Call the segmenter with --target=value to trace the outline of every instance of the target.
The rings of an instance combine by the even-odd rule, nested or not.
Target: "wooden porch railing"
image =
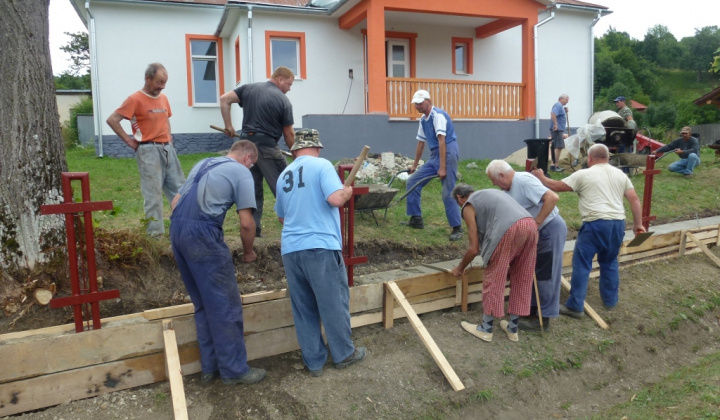
[[[525,107],[523,103],[523,92],[525,85],[520,83],[481,82],[467,81],[422,79],[410,78],[387,78],[388,115],[392,118],[418,118],[418,113],[411,101],[414,92],[419,89],[426,89],[430,94],[434,105],[443,109],[454,119],[525,119]]]

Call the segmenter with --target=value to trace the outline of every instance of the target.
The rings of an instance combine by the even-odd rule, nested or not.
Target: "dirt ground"
[[[720,269],[701,253],[637,266],[621,271],[620,303],[612,312],[602,308],[595,279],[590,282],[588,302],[610,326],[609,330],[601,330],[589,317],[579,320],[562,317],[552,322],[552,330],[544,334],[521,332],[520,343],[511,343],[498,327],[492,343],[483,342],[461,330],[460,321],[478,322],[481,317],[481,304],[472,304],[467,314],[455,309],[421,315],[421,320],[467,389],[454,392],[407,320],[397,320],[393,329],[386,330],[377,324],[353,330],[356,345],[368,347],[368,356],[362,363],[340,371],[327,364],[323,377],[311,378],[303,369],[299,351],[254,361],[250,365],[268,370],[266,380],[254,386],[225,386],[218,382],[201,385],[198,374],[184,377],[190,419],[395,419],[432,418],[467,419],[483,418],[516,419],[583,418],[599,414],[606,408],[628,401],[640,390],[682,366],[689,365],[705,354],[717,351],[720,338]],[[103,317],[134,312],[148,308],[183,303],[187,298],[170,256],[164,255],[153,266],[129,269],[105,261],[100,263],[105,288],[122,288],[122,299],[102,304]],[[81,420],[100,419],[171,419],[173,411],[168,383],[160,383],[51,407],[18,416],[23,419]],[[424,249],[377,241],[358,244],[356,255],[368,255],[372,264],[357,266],[356,275],[459,258],[465,244],[454,244],[438,249]],[[242,292],[283,288],[281,268],[277,241],[263,239],[257,248],[261,263],[240,265],[238,271]],[[33,307],[20,318],[2,317],[3,331],[14,320],[14,331],[71,322],[70,312]],[[671,413],[659,413],[659,417],[673,417]]]

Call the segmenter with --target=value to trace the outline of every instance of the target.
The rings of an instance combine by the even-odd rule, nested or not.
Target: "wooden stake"
[[[608,329],[609,327],[595,311],[591,307],[587,302],[584,302],[584,311],[603,329]],[[562,284],[568,292],[571,289],[570,284],[564,277],[561,277]]]
[[[533,276],[534,286],[536,297],[536,304],[539,321],[540,324],[541,334],[544,335],[544,329],[542,313],[541,306],[539,291],[537,277],[535,273],[533,271]]]
[[[687,237],[699,247],[716,265],[720,266],[720,259],[711,252],[692,232],[686,231]]]
[[[170,385],[175,420],[187,420],[188,416],[180,361],[175,333],[171,319],[162,320],[163,335],[165,347],[165,356],[167,376],[169,380]]]
[[[398,302],[405,313],[412,326],[431,355],[440,368],[454,390],[458,391],[466,389],[430,335],[415,312],[405,298],[405,297],[397,286],[393,280],[386,283],[389,290]]]

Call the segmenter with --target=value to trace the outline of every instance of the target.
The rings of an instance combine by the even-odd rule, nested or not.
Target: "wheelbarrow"
[[[394,202],[395,195],[400,191],[396,188],[392,188],[392,184],[398,175],[409,172],[405,169],[395,174],[387,184],[358,184],[357,187],[366,187],[370,189],[367,194],[356,196],[355,201],[355,212],[366,212],[371,214],[375,223],[379,226],[378,220],[375,215],[375,210],[384,210],[383,221],[385,223],[388,209],[398,204],[403,200],[417,187],[424,181],[439,177],[436,174],[423,178]]]

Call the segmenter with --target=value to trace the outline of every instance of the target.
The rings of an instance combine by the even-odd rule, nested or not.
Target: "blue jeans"
[[[613,307],[617,304],[619,284],[618,255],[624,236],[625,220],[596,220],[591,222],[584,222],[579,230],[573,253],[571,285],[570,295],[565,304],[567,308],[577,311],[583,311],[585,298],[593,259],[596,254],[600,269],[599,286],[599,292],[604,304],[608,307]]]
[[[692,174],[695,167],[700,164],[700,159],[698,155],[694,153],[690,153],[687,158],[680,159],[672,163],[668,167],[669,172],[674,172],[681,173],[687,175]]]
[[[461,225],[460,209],[452,195],[452,191],[456,185],[459,154],[457,140],[446,145],[446,176],[442,183],[442,200],[444,204],[447,219],[451,227],[456,227]],[[407,181],[406,190],[409,190],[422,179],[437,173],[440,168],[439,157],[439,147],[431,151],[430,159],[416,170]],[[429,179],[424,181],[407,196],[406,207],[406,214],[409,216],[422,216],[421,203],[421,192],[423,187],[433,179]]]
[[[546,318],[557,318],[559,314],[559,304],[561,289],[562,265],[564,245],[567,238],[567,228],[564,220],[559,214],[538,232],[537,255],[535,271],[540,299],[542,316]],[[531,306],[537,307],[536,297],[534,292],[531,296]]]
[[[351,336],[349,305],[349,291],[346,268],[340,250],[311,249],[289,253],[282,256],[291,302],[297,337],[305,364],[309,370],[321,370],[327,360],[328,352],[323,340],[320,322],[324,326],[328,344],[334,362],[339,363],[354,354],[355,349]]]

